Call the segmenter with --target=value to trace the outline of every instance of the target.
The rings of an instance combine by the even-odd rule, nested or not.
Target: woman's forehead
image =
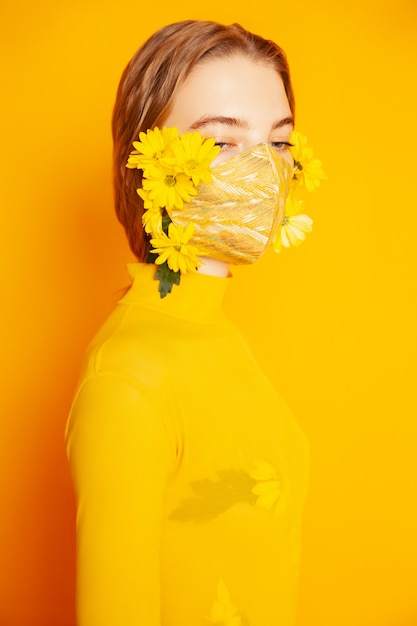
[[[217,124],[221,123],[221,118],[238,120],[241,125],[252,125],[262,119],[271,124],[282,119],[292,117],[283,82],[273,65],[256,62],[245,57],[236,55],[231,57],[207,60],[198,65],[179,88],[174,96],[170,112],[165,121],[166,126],[176,126],[182,131],[197,127],[201,120],[212,120]]]

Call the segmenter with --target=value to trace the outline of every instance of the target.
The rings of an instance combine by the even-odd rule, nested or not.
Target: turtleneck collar
[[[127,263],[127,269],[132,281],[130,289],[119,302],[123,304],[131,304],[153,309],[168,315],[197,322],[214,322],[223,314],[222,307],[225,291],[231,279],[196,273],[188,273],[181,277],[180,286],[174,285],[171,293],[161,299],[158,289],[158,281],[154,279],[156,269],[156,265],[141,263]]]

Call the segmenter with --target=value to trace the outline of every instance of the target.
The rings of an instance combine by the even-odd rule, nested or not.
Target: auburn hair
[[[139,134],[157,126],[161,127],[168,114],[177,90],[196,66],[203,61],[237,55],[242,55],[253,61],[273,66],[282,79],[291,111],[294,116],[295,104],[288,63],[284,51],[276,44],[246,30],[238,24],[224,25],[210,21],[188,20],[175,23],[162,28],[155,33],[139,48],[126,67],[121,77],[114,106],[112,122],[113,146],[113,174],[115,209],[118,219],[124,227],[131,249],[139,261],[144,261],[147,253],[147,236],[142,225],[143,203],[136,190],[141,186],[141,170],[125,168],[132,148],[132,142],[138,139]]]

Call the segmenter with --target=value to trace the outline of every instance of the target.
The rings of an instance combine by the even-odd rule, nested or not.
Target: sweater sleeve
[[[175,462],[175,445],[153,402],[130,380],[110,374],[100,374],[91,378],[82,385],[74,400],[66,431],[67,450],[75,487],[77,503],[77,626],[160,626],[159,543],[164,494],[167,480]]]

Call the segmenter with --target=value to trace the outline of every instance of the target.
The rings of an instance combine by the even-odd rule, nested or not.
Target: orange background
[[[107,315],[128,280],[124,265],[133,258],[112,209],[110,116],[119,77],[130,56],[148,35],[169,22],[191,18],[236,22],[279,42],[288,54],[298,102],[297,128],[307,134],[330,179],[307,200],[316,228],[300,249],[269,254],[251,268],[238,268],[226,302],[227,310],[245,333],[257,356],[278,386],[311,440],[312,474],[305,519],[303,564],[298,626],[409,626],[417,624],[417,545],[416,306],[416,85],[416,5],[414,0],[369,0],[339,3],[330,0],[258,1],[252,6],[237,0],[213,0],[209,6],[182,0],[170,4],[84,0],[3,2],[1,6],[1,78],[2,140],[0,149],[2,185],[2,372],[0,458],[0,626],[74,626],[74,502],[64,446],[63,431],[83,351],[90,337]]]

